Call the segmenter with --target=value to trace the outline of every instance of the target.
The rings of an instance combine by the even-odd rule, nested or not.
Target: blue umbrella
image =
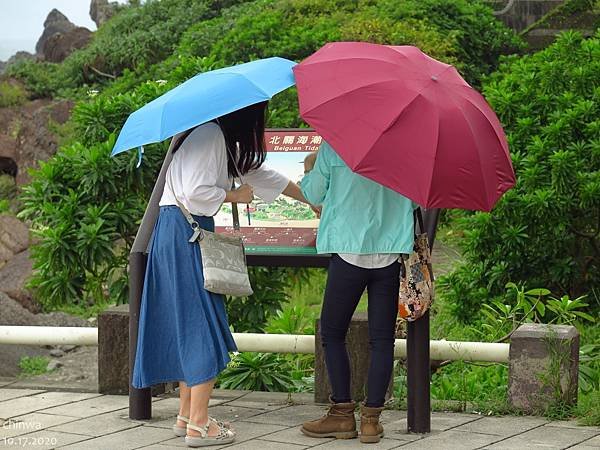
[[[162,141],[188,129],[223,115],[253,104],[269,100],[274,95],[295,84],[292,68],[296,63],[278,56],[198,74],[132,113],[124,124],[112,151],[111,156],[133,148]]]

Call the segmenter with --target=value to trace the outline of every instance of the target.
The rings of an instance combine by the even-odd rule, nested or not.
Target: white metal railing
[[[94,327],[56,327],[34,326],[0,326],[0,344],[51,345],[98,345],[98,330]],[[431,340],[430,345],[430,358],[436,360],[455,360],[489,362],[509,362],[509,344],[499,343],[469,342],[437,340]],[[294,353],[313,354],[315,350],[315,335],[266,334],[254,333],[233,333],[239,351],[250,352],[283,353]],[[395,358],[406,357],[406,339],[397,339],[395,343]]]

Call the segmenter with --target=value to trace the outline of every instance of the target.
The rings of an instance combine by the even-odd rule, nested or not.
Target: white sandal
[[[179,427],[176,422],[173,426],[173,431],[176,436],[181,437],[186,436],[186,427]],[[209,420],[217,423],[220,428],[224,428],[231,429],[231,424],[228,422],[217,420],[209,416]],[[187,424],[190,422],[190,418],[177,414],[177,420],[181,420]]]
[[[191,429],[199,432],[201,436],[188,436],[186,433],[185,442],[188,447],[196,447],[228,444],[233,442],[235,438],[235,432],[225,427],[220,427],[215,419],[209,418],[206,424],[201,427],[189,422],[187,424],[187,429]],[[217,436],[208,436],[208,431],[211,421],[219,428],[219,432]]]

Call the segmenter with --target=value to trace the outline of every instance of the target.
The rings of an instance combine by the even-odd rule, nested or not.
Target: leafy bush
[[[212,54],[219,65],[228,65],[251,59],[273,56],[280,56],[295,60],[302,60],[328,41],[350,40],[399,45],[415,45],[432,56],[457,65],[469,81],[477,84],[483,75],[495,69],[500,55],[520,50],[524,46],[514,33],[493,17],[491,9],[480,2],[469,2],[465,0],[407,0],[400,2],[389,0],[352,1],[342,0],[323,2],[315,0],[277,1],[259,0],[232,8],[216,19],[199,23],[188,30],[182,38],[178,51],[182,54],[203,55]]]
[[[13,106],[17,106],[23,103],[27,98],[25,91],[19,85],[5,81],[0,81],[0,108],[5,107]]]
[[[121,7],[119,12],[95,32],[91,43],[85,48],[74,52],[60,64],[44,63],[25,61],[9,66],[7,73],[23,80],[31,92],[38,97],[45,97],[59,94],[66,95],[67,90],[86,85],[105,84],[122,74],[126,69],[145,70],[150,66],[168,58],[178,44],[182,33],[192,25],[219,15],[220,11],[244,0],[154,0],[145,2],[143,6]]]
[[[481,408],[502,408],[506,403],[508,388],[507,384],[508,376],[508,368],[500,364],[479,366],[459,361],[441,368],[432,375],[431,390],[432,398],[438,400],[452,400],[461,402],[461,410],[465,412],[468,403],[474,403]]]
[[[265,330],[267,333],[282,334],[314,334],[314,324],[315,316],[313,311],[306,306],[300,305],[293,305],[288,304],[283,310],[279,310],[271,317]]]
[[[21,370],[20,377],[38,375],[46,373],[49,360],[47,357],[43,356],[25,356],[20,359],[19,364]]]
[[[249,269],[251,282],[255,291],[253,295],[248,297],[232,297],[227,299],[226,304],[229,321],[237,332],[261,332],[266,324],[269,317],[281,308],[282,304],[288,301],[289,297],[286,291],[290,285],[289,269],[283,268],[253,267]]]
[[[4,174],[0,174],[0,199],[7,200],[12,199],[16,192],[16,187],[15,180],[12,176]]]
[[[32,249],[35,270],[31,285],[43,306],[49,309],[70,305],[104,304],[110,298],[118,303],[125,302],[127,298],[127,256],[166,149],[166,143],[147,146],[142,167],[136,169],[137,157],[133,151],[111,159],[110,154],[117,134],[129,114],[185,79],[211,67],[210,62],[203,58],[190,58],[178,73],[181,78],[174,78],[168,83],[144,82],[128,93],[113,95],[94,95],[76,105],[70,122],[80,140],[60,148],[56,155],[32,172],[32,182],[23,188],[22,198],[24,209],[19,216],[31,220],[34,232],[40,241]]]
[[[228,366],[218,377],[218,387],[226,389],[232,389],[287,392],[293,387],[293,383],[289,373],[290,368],[286,360],[272,353],[244,353],[236,354]]]
[[[524,42],[517,37],[514,33],[500,22],[494,18],[489,3],[480,1],[448,0],[386,0],[378,2],[385,17],[395,21],[416,20],[425,21],[434,26],[442,35],[454,40],[455,55],[459,63],[458,67],[465,79],[477,87],[483,76],[490,73],[496,69],[501,55],[517,52],[524,49]]]
[[[591,292],[600,282],[600,34],[586,40],[578,33],[568,32],[561,35],[555,44],[536,54],[519,58],[509,58],[484,85],[484,93],[503,123],[507,133],[517,180],[515,188],[505,194],[491,213],[476,213],[462,219],[461,228],[465,230],[464,253],[467,263],[446,278],[443,283],[459,317],[466,321],[471,319],[482,304],[491,296],[499,295],[508,281],[529,286],[546,286],[552,291],[566,293],[572,298]]]
[[[60,66],[58,64],[27,59],[18,61],[8,66],[6,70],[6,75],[18,79],[24,83],[31,97],[34,98],[51,97],[58,91],[64,83],[64,81],[59,70]]]
[[[78,139],[68,139],[55,156],[33,173],[32,184],[25,188],[23,217],[31,219],[40,242],[32,252],[36,270],[32,285],[50,309],[64,304],[101,304],[111,297],[120,302],[126,299],[125,259],[165,149],[165,144],[148,146],[142,169],[135,170],[136,155],[126,154],[110,159],[110,147],[129,113],[199,72],[254,58],[275,55],[298,59],[305,57],[329,40],[352,39],[418,45],[443,60],[461,65],[455,33],[440,29],[427,18],[399,14],[394,18],[387,17],[390,2],[380,0],[323,2],[315,0],[278,1],[204,0],[164,0],[146,2],[143,6],[127,7],[101,27],[88,47],[74,53],[61,64],[23,62],[12,67],[14,75],[24,79],[34,95],[76,95],[79,99],[68,127]],[[252,274],[255,285],[260,287],[254,297],[228,300],[231,322],[238,331],[262,331],[268,319],[286,300],[286,288],[291,272],[280,269],[254,269]],[[303,126],[298,116],[296,92],[292,89],[277,96],[270,104],[269,126]],[[464,7],[465,0],[460,0],[461,8],[457,17],[474,12]],[[98,75],[98,71],[118,75],[115,80]],[[93,88],[85,95],[87,83]],[[485,20],[493,20],[487,10]]]
[[[31,220],[33,231],[39,243],[32,247],[34,274],[31,286],[37,290],[37,297],[43,306],[49,309],[65,304],[81,305],[105,302],[109,295],[121,302],[127,297],[126,284],[123,280],[128,254],[151,188],[155,181],[156,169],[164,155],[158,147],[145,152],[149,168],[136,169],[136,155],[116,160],[109,157],[114,141],[114,134],[104,143],[87,147],[80,143],[63,148],[50,161],[40,163],[40,168],[32,172],[33,181],[23,188],[22,200],[25,208],[18,215]],[[118,287],[119,292],[113,292]]]

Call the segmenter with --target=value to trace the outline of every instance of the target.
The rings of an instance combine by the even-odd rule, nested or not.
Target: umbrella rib
[[[436,166],[437,162],[437,156],[438,154],[437,149],[439,145],[440,131],[440,115],[439,111],[436,107],[435,110],[438,116],[437,125],[436,146],[435,144],[436,151],[434,155],[431,173],[430,178],[428,185],[429,187],[425,198],[427,203],[429,201],[432,188],[435,171]]]
[[[337,100],[341,97],[355,92],[366,87],[372,86],[383,83],[397,81],[397,78],[391,79],[381,80],[375,83],[369,84],[363,84],[357,87],[353,87],[353,88],[343,92],[335,94],[335,97],[329,98],[329,99],[306,111],[303,113],[305,114],[309,113],[314,110],[330,103]]]
[[[488,117],[488,116],[484,110],[483,110],[467,96],[462,97],[470,104],[478,110],[486,117],[488,123],[489,123],[493,130],[499,141],[502,142],[504,137],[499,135],[495,128],[492,124]],[[487,104],[487,101],[482,95],[482,97]],[[472,88],[470,89],[474,91]]]
[[[217,74],[213,74],[210,76],[216,76],[214,75],[220,76],[227,75],[231,76],[232,75],[237,77],[241,77],[246,80],[260,92],[270,99],[272,97],[252,81],[242,74],[233,72],[222,72]],[[165,113],[167,108],[163,108],[161,112],[160,119],[160,128],[162,131],[162,125],[164,118]],[[161,139],[154,142],[160,142],[170,136],[163,137],[161,133]],[[176,134],[189,129],[189,127],[177,131]],[[188,81],[196,77],[193,77],[186,81]],[[183,83],[178,86],[178,87],[183,85]],[[202,75],[201,73],[196,76]],[[213,119],[209,119],[207,122]],[[209,72],[203,72],[206,73],[211,73]],[[200,125],[199,123],[195,125]]]
[[[476,145],[478,161],[479,163],[478,165],[483,183],[483,185],[485,192],[485,206],[487,210],[488,204],[489,194],[487,178],[483,172],[481,161],[481,158],[479,146]],[[461,112],[464,119],[469,129],[473,142],[477,142],[470,120],[463,110],[456,102],[452,95],[448,95],[448,97],[457,107],[457,109]],[[489,123],[488,119],[485,121]]]

